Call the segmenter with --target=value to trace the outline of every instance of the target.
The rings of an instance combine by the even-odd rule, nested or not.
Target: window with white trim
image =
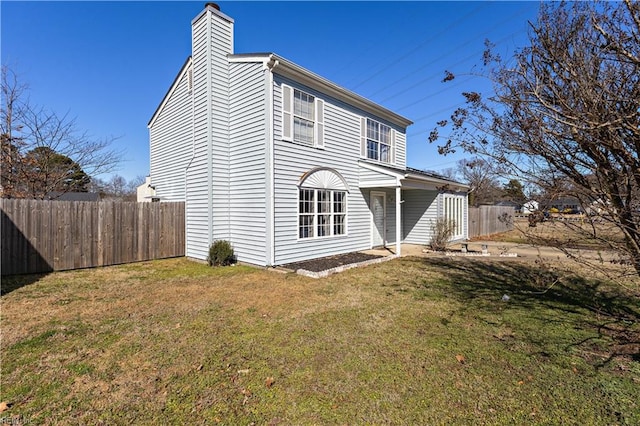
[[[295,88],[286,85],[282,85],[283,107],[282,111],[283,127],[282,133],[283,140],[292,141],[311,146],[322,148],[324,145],[324,101],[310,94]]]
[[[368,159],[385,163],[394,163],[394,147],[395,131],[389,126],[368,118],[361,119],[362,131],[362,155]]]
[[[315,116],[314,107],[315,98],[313,96],[296,89],[294,89],[294,101],[293,118],[294,122],[293,131],[293,137],[295,141],[310,145],[314,145],[314,120]]]
[[[445,219],[451,222],[453,226],[453,232],[452,239],[462,238],[464,235],[464,206],[465,198],[462,196],[450,194],[443,194],[443,214]]]
[[[346,191],[322,189],[299,188],[299,238],[303,239],[308,238],[334,236],[346,234]]]

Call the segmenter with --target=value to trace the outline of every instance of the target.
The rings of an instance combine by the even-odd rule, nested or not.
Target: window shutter
[[[315,146],[319,148],[324,148],[324,100],[316,98],[315,101],[315,114],[316,112],[315,121]]]
[[[365,117],[361,117],[361,122],[360,126],[361,134],[361,157],[367,158],[367,151],[366,153],[367,148],[366,137],[367,136],[366,119]]]
[[[292,111],[293,107],[293,89],[289,86],[282,84],[282,98],[283,96],[282,105],[282,139],[284,140],[293,141],[293,115]]]
[[[396,144],[396,133],[395,129],[390,129],[390,147],[391,145],[390,162],[391,164],[395,164]]]

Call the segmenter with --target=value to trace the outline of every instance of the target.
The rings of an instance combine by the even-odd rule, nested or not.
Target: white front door
[[[372,243],[373,247],[386,245],[386,236],[385,232],[386,224],[386,201],[384,193],[371,193],[371,207],[373,220],[372,229]]]

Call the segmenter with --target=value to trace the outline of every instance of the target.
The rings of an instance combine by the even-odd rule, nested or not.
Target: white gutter
[[[188,208],[188,172],[192,163],[196,157],[195,150],[195,106],[194,93],[193,86],[191,86],[191,128],[192,150],[191,158],[189,160],[185,168],[184,173],[184,189],[185,211],[185,253],[187,256],[187,249],[189,238],[187,238],[187,235],[189,219],[187,214]],[[191,77],[193,80],[193,68],[191,71]]]
[[[267,262],[268,266],[275,266],[275,163],[273,125],[274,120],[273,103],[273,69],[280,64],[271,54],[268,61],[263,63],[263,69],[267,74],[266,82],[268,86],[266,89],[267,115],[266,119],[267,145],[266,169],[267,179],[267,197],[266,232],[265,237],[268,250],[268,257]]]
[[[305,85],[369,113],[379,118],[384,119],[400,127],[405,128],[414,122],[376,103],[338,85],[284,58],[272,53],[265,54],[237,54],[228,56],[231,62],[262,62],[267,61],[270,63],[275,61],[275,65],[270,69],[278,74],[292,79],[297,82]]]
[[[445,179],[441,179],[432,177],[428,177],[423,175],[410,173],[406,173],[404,176],[405,179],[410,179],[422,181],[427,181],[436,184],[447,185],[453,189],[456,189],[460,191],[468,190],[472,187],[461,183],[450,181]]]

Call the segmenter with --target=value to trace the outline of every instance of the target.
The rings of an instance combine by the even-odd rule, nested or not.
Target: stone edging
[[[322,271],[316,272],[311,271],[303,269],[296,270],[297,274],[317,279],[326,277],[333,274],[345,271],[352,268],[361,267],[384,262],[397,258],[399,256],[394,255],[383,257],[350,264],[343,265]]]

